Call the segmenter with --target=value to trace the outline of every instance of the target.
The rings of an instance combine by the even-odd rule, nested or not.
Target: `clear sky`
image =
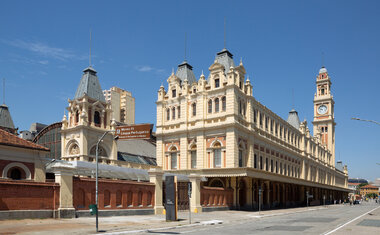
[[[380,177],[380,139],[380,126],[370,123],[349,120],[353,117],[380,121],[380,1],[321,1],[230,1],[33,1],[16,1],[0,1],[0,78],[6,78],[5,103],[9,106],[14,123],[21,130],[29,129],[31,122],[50,124],[61,120],[69,98],[73,98],[84,68],[88,67],[89,33],[91,27],[93,32],[92,51],[92,64],[97,71],[103,90],[115,86],[131,91],[136,100],[136,123],[155,123],[157,91],[163,82],[164,86],[171,70],[184,60],[184,38],[187,33],[187,57],[198,79],[203,69],[207,77],[209,66],[213,63],[216,53],[224,47],[224,17],[226,17],[226,43],[237,64],[242,59],[252,83],[255,98],[286,120],[293,103],[302,121],[305,117],[312,131],[313,99],[315,91],[315,80],[322,63],[322,51],[324,55],[324,63],[332,80],[332,91],[335,100],[336,136],[336,159],[348,165],[350,177],[360,177],[372,180]],[[294,103],[291,97],[294,89]]]

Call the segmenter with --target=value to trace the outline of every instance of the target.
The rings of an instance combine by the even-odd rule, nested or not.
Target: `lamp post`
[[[109,130],[103,133],[103,134],[98,141],[96,145],[96,196],[95,200],[96,206],[96,232],[98,232],[98,160],[99,144],[108,133],[113,132],[116,130]]]
[[[380,125],[380,123],[376,121],[372,120],[367,120],[354,117],[350,118],[353,120],[355,120],[362,121],[374,123],[378,125]]]
[[[309,198],[309,191],[306,191],[307,207],[308,207],[308,206],[309,202],[308,204]]]

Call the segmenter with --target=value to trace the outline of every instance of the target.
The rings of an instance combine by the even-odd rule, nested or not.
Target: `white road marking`
[[[323,233],[323,235],[328,235],[333,233],[334,232],[335,232],[345,226],[360,218],[373,211],[380,208],[380,206],[378,207],[377,207],[357,217],[342,225],[336,228],[335,229],[328,232]]]

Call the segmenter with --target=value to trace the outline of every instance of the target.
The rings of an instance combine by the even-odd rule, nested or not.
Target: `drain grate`
[[[379,227],[380,227],[380,220],[374,220],[364,219],[364,220],[357,224],[357,225],[364,226]]]

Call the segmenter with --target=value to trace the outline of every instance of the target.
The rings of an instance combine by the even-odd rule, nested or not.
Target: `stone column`
[[[191,212],[197,213],[201,213],[202,212],[201,199],[201,176],[194,174],[190,174],[188,177],[190,181],[192,184],[192,190],[190,204],[191,202],[191,209],[190,207]]]
[[[150,179],[150,182],[155,184],[155,193],[154,197],[155,207],[154,205],[155,214],[163,214],[164,209],[163,204],[163,171],[159,168],[154,168],[148,171]]]
[[[55,182],[59,184],[60,186],[60,196],[59,200],[60,202],[58,210],[58,218],[75,218],[75,209],[73,206],[73,175],[72,171],[68,170],[59,170],[55,172]]]

